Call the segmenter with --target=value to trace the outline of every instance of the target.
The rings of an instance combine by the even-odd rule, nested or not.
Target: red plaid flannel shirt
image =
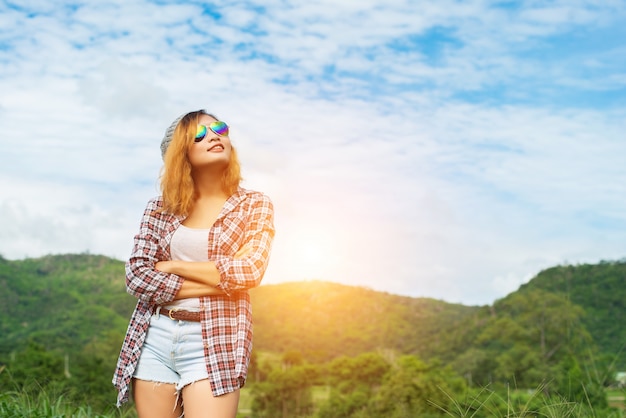
[[[268,263],[274,233],[273,216],[273,206],[269,198],[261,193],[240,188],[227,201],[209,233],[209,259],[214,262],[221,275],[220,287],[227,295],[201,297],[202,334],[206,364],[214,397],[231,392],[244,385],[252,347],[252,323],[250,299],[247,290],[260,284]],[[176,275],[160,272],[154,268],[156,262],[170,259],[170,244],[172,236],[185,218],[159,211],[164,204],[159,196],[149,201],[142,218],[139,233],[135,236],[133,251],[126,265],[127,292],[138,298],[121,350],[113,380],[118,392],[117,406],[127,401],[130,382],[134,373],[147,332],[150,318],[157,306],[171,302],[180,288],[184,279]],[[252,250],[244,259],[233,259],[235,254],[244,244],[249,244]]]

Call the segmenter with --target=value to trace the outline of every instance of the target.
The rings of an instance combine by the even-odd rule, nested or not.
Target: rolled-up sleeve
[[[125,266],[126,276],[126,288],[128,293],[147,303],[160,305],[172,301],[182,285],[184,279],[179,276],[172,274],[161,272],[155,269],[155,263],[167,259],[160,241],[165,234],[166,229],[174,218],[159,211],[160,205],[160,199],[152,199],[148,204],[143,215],[139,232],[134,238],[134,246],[130,257]]]
[[[245,239],[243,246],[248,247],[250,251],[245,257],[238,259],[231,257],[220,257],[214,261],[217,268],[220,273],[220,282],[218,287],[228,294],[237,291],[244,290],[259,286],[267,268],[275,232],[274,225],[274,211],[272,201],[266,196],[260,193],[258,198],[252,205],[246,222]]]

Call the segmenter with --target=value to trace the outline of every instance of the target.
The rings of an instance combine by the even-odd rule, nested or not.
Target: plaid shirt
[[[209,251],[208,258],[214,262],[221,275],[220,287],[226,294],[201,298],[201,320],[205,359],[213,394],[217,396],[234,391],[243,386],[246,377],[252,346],[252,323],[250,299],[247,290],[260,284],[268,263],[274,233],[273,218],[273,206],[269,198],[261,193],[239,188],[226,202],[208,235]],[[150,318],[158,306],[172,301],[182,285],[184,279],[177,275],[160,272],[154,268],[156,262],[170,259],[170,243],[174,233],[185,218],[160,211],[164,201],[159,197],[149,201],[142,218],[139,232],[134,239],[134,246],[131,256],[126,264],[126,277],[127,291],[138,299],[121,350],[113,380],[118,392],[117,406],[127,401],[130,382],[134,373],[148,329]],[[233,259],[235,253],[247,243],[252,250],[244,259]]]

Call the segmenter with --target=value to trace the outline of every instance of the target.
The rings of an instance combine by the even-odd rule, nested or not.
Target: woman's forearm
[[[166,273],[176,274],[190,281],[197,282],[201,284],[207,285],[215,287],[219,284],[221,279],[219,270],[216,267],[214,263],[210,261],[202,262],[197,262],[174,260],[156,262],[156,269]]]
[[[175,296],[174,300],[199,297],[205,296],[222,295],[226,294],[221,290],[212,286],[198,282],[190,280],[184,280],[183,284],[178,292]]]

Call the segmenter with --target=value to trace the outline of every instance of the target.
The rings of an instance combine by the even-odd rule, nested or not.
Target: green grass
[[[137,417],[134,411],[129,409],[121,409],[109,414],[97,414],[88,406],[74,406],[69,403],[63,395],[50,394],[42,391],[35,395],[30,395],[25,392],[11,391],[0,394],[0,417],[7,418],[22,418],[26,417],[47,418],[125,418]]]
[[[500,394],[485,388],[461,400],[450,397],[452,407],[444,408],[438,405],[434,405],[447,417],[464,418],[500,417],[511,418],[626,418],[626,410],[624,406],[623,391],[607,391],[607,399],[620,397],[621,404],[608,404],[613,409],[606,411],[596,411],[588,405],[572,402],[560,397],[553,397],[547,398],[542,395],[543,387],[539,387],[535,390],[511,390],[504,397]]]
[[[626,391],[614,389],[606,391],[612,411],[599,413],[584,405],[574,403],[558,398],[545,399],[541,395],[541,388],[535,391],[512,391],[504,397],[485,388],[465,399],[451,399],[452,406],[446,409],[440,408],[443,417],[469,418],[490,417],[525,418],[626,418],[626,404],[624,398]],[[103,414],[96,413],[88,406],[74,406],[62,395],[41,390],[36,395],[31,392],[9,391],[0,394],[0,418],[21,418],[25,417],[52,418],[136,418],[136,413],[132,404],[120,409],[112,408],[111,412]],[[251,416],[252,397],[249,388],[244,388],[241,392],[239,412],[236,418],[246,418]],[[328,386],[315,386],[313,390],[314,403],[324,402],[328,397]]]

